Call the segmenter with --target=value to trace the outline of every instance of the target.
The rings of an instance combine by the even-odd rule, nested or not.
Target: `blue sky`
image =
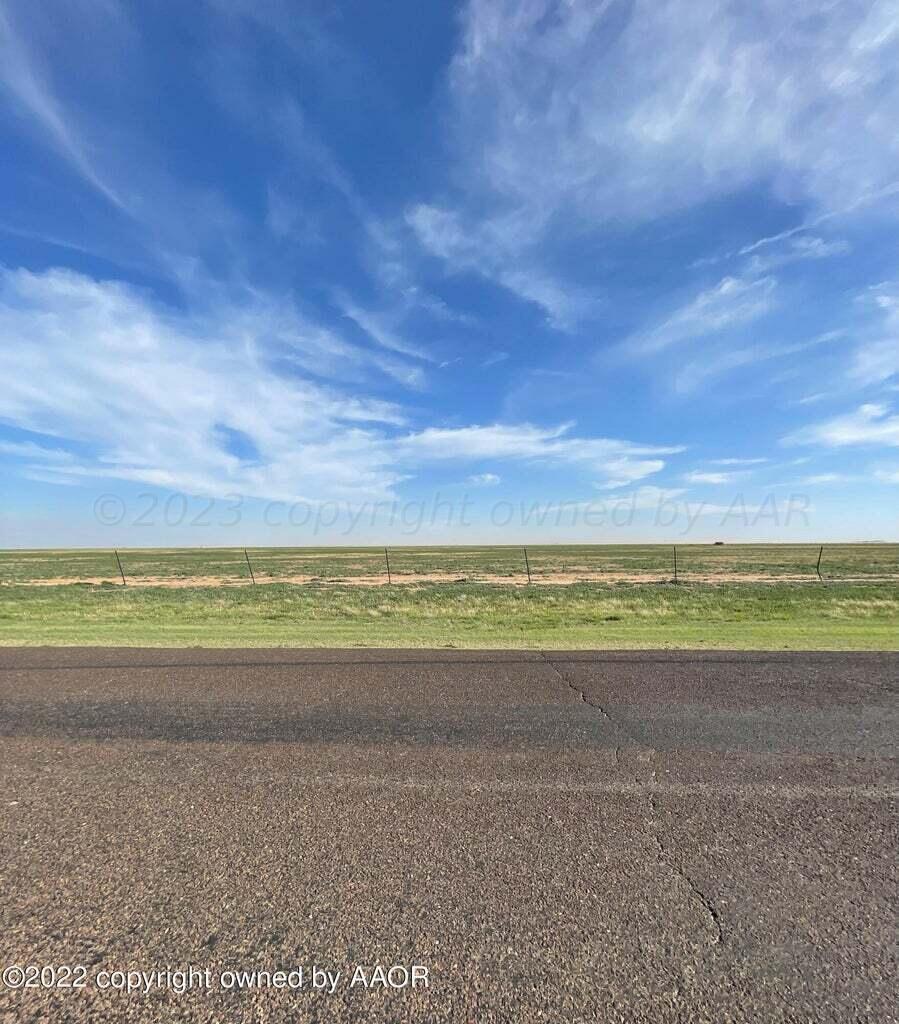
[[[640,2],[636,0],[302,5],[274,0],[199,0],[194,4],[0,0],[0,450],[3,546],[398,542],[899,539],[899,10],[895,2]]]

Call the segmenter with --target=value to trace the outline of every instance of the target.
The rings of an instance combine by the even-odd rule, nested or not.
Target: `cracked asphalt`
[[[899,655],[842,654],[65,649],[0,649],[0,966],[82,964],[89,983],[78,989],[0,987],[2,1022],[243,1021],[877,1022],[897,1021],[897,778]],[[153,988],[146,993],[99,989],[98,972],[191,967],[213,973],[320,967],[341,972],[333,993],[303,988]],[[350,984],[355,967],[427,966],[429,985],[397,989]]]

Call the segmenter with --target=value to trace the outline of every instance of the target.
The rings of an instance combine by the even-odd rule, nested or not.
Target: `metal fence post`
[[[243,549],[253,585],[257,584],[256,583],[254,572],[248,556],[247,549]]]
[[[821,545],[817,562],[816,567],[816,572],[818,576],[819,580],[823,582],[823,578],[820,571],[820,567],[823,554],[823,545]]]
[[[531,583],[531,572],[530,572],[528,556],[526,546],[523,549],[526,568],[528,581],[529,586]]]
[[[125,576],[119,556],[118,551],[114,549],[114,552],[116,560],[122,580],[122,586],[127,586]]]
[[[677,584],[678,580],[677,556],[676,545],[673,546],[674,566],[674,583]]]
[[[386,567],[387,567],[388,585],[392,583],[391,571],[390,567],[388,551],[387,547],[384,548]]]

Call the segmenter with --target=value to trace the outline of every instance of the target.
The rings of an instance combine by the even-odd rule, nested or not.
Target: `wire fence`
[[[27,551],[0,552],[0,585],[227,586],[337,584],[376,585],[474,582],[520,585],[591,583],[710,583],[868,581],[899,582],[899,544],[691,545],[548,545],[524,546],[305,548],[225,548]]]

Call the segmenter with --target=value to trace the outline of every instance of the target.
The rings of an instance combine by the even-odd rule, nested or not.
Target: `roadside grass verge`
[[[543,648],[652,648],[880,650],[899,650],[899,586],[892,584],[581,584],[525,588],[492,584],[460,583],[368,588],[330,584],[298,586],[282,584],[237,588],[203,587],[179,589],[76,585],[40,587],[7,585],[0,588],[0,645],[212,646]]]

